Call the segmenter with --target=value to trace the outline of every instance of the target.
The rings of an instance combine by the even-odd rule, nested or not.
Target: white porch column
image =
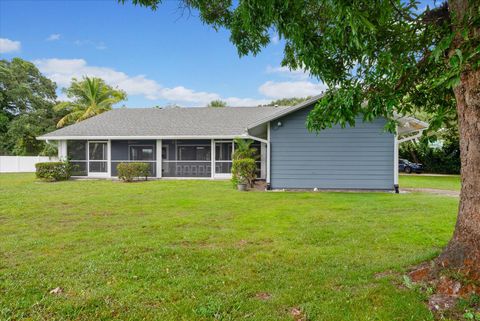
[[[261,169],[260,173],[261,179],[265,179],[266,177],[266,166],[267,148],[267,144],[262,142],[261,141],[260,149],[260,153]]]
[[[267,156],[266,154],[267,158],[266,179],[266,183],[269,184],[271,183],[271,179],[270,175],[271,169],[271,145],[270,138],[271,140],[270,129],[270,122],[268,122],[267,127]]]
[[[107,140],[107,175],[108,177],[112,177],[111,172],[112,174],[111,167],[111,140]]]
[[[398,140],[398,134],[395,134],[394,139],[394,162],[393,167],[394,173],[394,188],[396,193],[400,192],[399,191],[398,189],[399,187],[399,175],[398,170],[399,154],[398,145],[399,147]]]
[[[58,159],[62,161],[67,159],[67,141],[65,140],[59,140],[57,145],[58,153]]]
[[[156,140],[156,176],[157,178],[161,178],[162,176],[162,140],[158,139],[160,140]]]
[[[215,143],[214,139],[211,139],[211,178],[213,179],[215,175]]]

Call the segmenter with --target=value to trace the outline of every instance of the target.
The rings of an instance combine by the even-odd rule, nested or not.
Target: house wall
[[[306,118],[312,107],[307,107],[276,120],[270,123],[271,163],[270,183],[273,189],[290,188],[358,189],[393,189],[394,181],[394,135],[384,131],[385,119],[378,119],[372,122],[363,123],[361,118],[357,119],[356,126],[343,128],[339,126],[324,130],[317,134],[309,132],[306,128]]]

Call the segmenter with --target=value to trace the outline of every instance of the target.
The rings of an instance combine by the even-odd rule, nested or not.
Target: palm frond
[[[76,111],[68,114],[62,118],[61,118],[57,124],[57,128],[60,128],[73,123],[77,122],[83,113],[82,111]]]

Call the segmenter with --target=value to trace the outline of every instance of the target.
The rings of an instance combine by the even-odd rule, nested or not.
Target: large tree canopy
[[[45,142],[36,140],[36,137],[54,129],[58,115],[53,111],[53,107],[56,97],[56,84],[41,74],[34,64],[19,58],[14,58],[10,61],[6,60],[0,60],[0,154],[31,155],[38,155],[45,147]]]
[[[237,5],[228,0],[207,1],[203,0],[189,0],[184,2],[187,7],[198,9],[202,20],[216,28],[228,28],[231,32],[231,40],[237,47],[240,55],[257,54],[268,44],[273,33],[285,40],[283,65],[295,69],[304,69],[324,82],[331,88],[326,97],[311,116],[308,124],[311,129],[319,130],[336,123],[353,124],[357,114],[362,113],[367,120],[381,115],[393,120],[393,111],[409,113],[415,108],[429,109],[436,117],[433,125],[440,124],[441,118],[456,108],[452,87],[460,82],[460,72],[470,67],[478,67],[478,36],[472,32],[474,26],[478,26],[480,18],[477,5],[471,0],[470,13],[463,16],[461,20],[456,19],[462,26],[458,31],[452,32],[452,18],[446,3],[436,8],[419,13],[416,1],[385,0],[381,1],[293,1],[261,0],[239,1]],[[157,9],[161,0],[133,0],[133,3]],[[448,50],[456,42],[453,54]],[[394,122],[389,124],[393,131]],[[455,36],[462,37],[458,42]]]
[[[480,279],[480,33],[480,0],[450,0],[436,7],[419,12],[418,3],[413,0],[381,0],[377,1],[359,0],[239,0],[184,0],[185,7],[199,11],[202,21],[216,28],[225,28],[231,31],[230,41],[238,48],[239,55],[258,54],[270,41],[271,35],[275,33],[285,42],[283,65],[295,69],[304,69],[327,84],[329,89],[308,117],[307,126],[312,130],[321,130],[334,124],[355,125],[355,116],[360,115],[367,121],[379,116],[389,118],[388,130],[395,131],[394,112],[408,114],[420,109],[434,116],[431,120],[432,127],[439,126],[446,115],[450,116],[456,108],[458,114],[462,165],[462,188],[458,220],[454,235],[447,248],[438,261],[441,266],[460,267]],[[135,4],[157,9],[162,0],[131,0]]]
[[[0,60],[0,79],[1,83],[0,90],[0,110],[4,113],[12,117],[21,113],[39,109],[47,107],[56,101],[56,86],[54,82],[42,75],[35,65],[30,62],[18,58],[14,58],[10,61],[6,60]]]

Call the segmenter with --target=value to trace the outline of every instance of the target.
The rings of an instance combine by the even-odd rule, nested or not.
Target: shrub
[[[56,181],[67,180],[71,177],[72,171],[74,166],[68,161],[61,162],[44,162],[35,164],[36,170],[36,177],[42,179],[50,181]]]
[[[232,169],[232,182],[235,186],[240,183],[247,184],[251,187],[253,187],[253,183],[256,176],[256,167],[255,160],[251,158],[244,158],[242,159],[237,159],[233,160]]]
[[[144,177],[146,181],[150,171],[148,163],[133,162],[129,163],[121,163],[117,166],[118,178],[126,182],[132,182],[135,178]]]
[[[432,173],[453,174],[460,174],[460,152],[459,141],[456,139],[452,139],[444,141],[441,147],[432,147],[429,143],[428,139],[423,138],[416,142],[409,142],[400,145],[399,152],[400,158],[405,158],[414,162],[422,163],[424,167],[424,171]]]

